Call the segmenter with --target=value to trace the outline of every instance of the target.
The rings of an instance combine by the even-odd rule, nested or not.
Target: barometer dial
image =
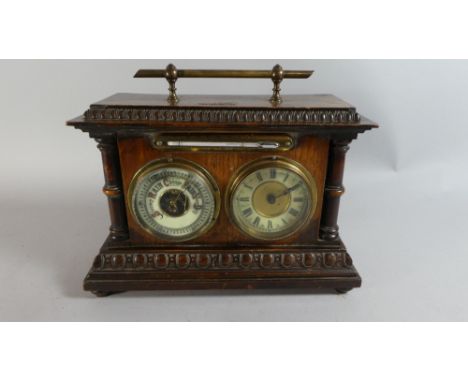
[[[215,182],[206,170],[192,162],[181,160],[158,160],[143,167],[135,176],[131,183],[129,191],[129,199],[131,203],[131,210],[138,223],[146,230],[155,236],[165,240],[174,241],[186,241],[199,236],[204,233],[215,223],[219,210],[219,190]]]
[[[228,199],[230,214],[233,221],[242,231],[255,238],[266,240],[275,240],[287,237],[297,232],[308,223],[315,209],[317,199],[316,185],[314,180],[307,170],[297,163],[283,158],[272,158],[253,162],[242,169],[232,182]]]

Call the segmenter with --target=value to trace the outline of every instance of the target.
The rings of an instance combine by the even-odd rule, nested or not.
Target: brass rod
[[[180,78],[271,78],[272,74],[271,70],[209,70],[177,69],[177,77]],[[165,78],[166,76],[167,70],[141,69],[135,74],[134,78]],[[292,70],[285,70],[283,73],[283,78],[288,79],[305,79],[310,77],[313,73],[313,71]]]
[[[133,76],[137,78],[166,78],[169,84],[169,94],[167,100],[170,104],[174,104],[178,103],[179,99],[176,93],[176,81],[180,78],[270,78],[274,84],[272,96],[270,98],[270,102],[275,105],[281,104],[282,100],[280,93],[281,89],[279,84],[285,79],[305,79],[310,77],[314,71],[308,71],[292,70],[286,71],[279,65],[275,65],[271,71],[263,70],[194,70],[190,69],[186,70],[178,70],[173,64],[169,64],[164,70],[144,69],[140,70]]]

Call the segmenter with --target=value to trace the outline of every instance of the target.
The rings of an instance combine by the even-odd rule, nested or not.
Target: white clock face
[[[136,178],[131,197],[133,213],[142,226],[156,236],[166,240],[175,241],[185,241],[201,235],[211,226],[216,218],[218,207],[218,191],[216,185],[200,169],[193,164],[179,164],[175,163],[163,165],[156,163],[153,169],[151,165]]]
[[[315,202],[312,187],[314,182],[300,169],[292,166],[288,163],[271,161],[258,166],[253,164],[251,169],[241,176],[230,197],[231,209],[231,214],[235,223],[242,231],[256,238],[267,240],[273,240],[289,236],[298,231],[308,220],[311,215]]]

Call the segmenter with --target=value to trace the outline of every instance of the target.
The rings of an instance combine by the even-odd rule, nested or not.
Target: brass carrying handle
[[[285,70],[279,65],[275,65],[271,71],[265,70],[199,70],[187,69],[178,70],[173,64],[169,64],[166,68],[161,70],[145,69],[138,70],[133,78],[166,78],[169,84],[169,95],[167,99],[171,104],[177,103],[179,100],[176,93],[176,89],[175,85],[178,78],[271,78],[274,84],[273,90],[273,94],[269,101],[274,104],[278,104],[282,102],[280,91],[281,91],[280,84],[283,79],[305,79],[310,77],[314,71]]]

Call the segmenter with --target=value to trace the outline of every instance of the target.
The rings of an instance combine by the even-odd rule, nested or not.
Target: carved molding
[[[343,186],[334,186],[326,185],[325,188],[325,193],[326,193],[328,197],[337,198],[341,197],[345,192],[345,187]]]
[[[269,110],[250,110],[216,109],[212,108],[208,109],[193,109],[171,108],[157,109],[135,108],[109,107],[104,109],[88,109],[84,114],[86,120],[95,121],[145,121],[168,122],[198,122],[229,123],[302,124],[300,125],[317,124],[337,124],[335,123],[347,124],[358,123],[360,120],[360,116],[354,109],[334,110],[289,110],[285,109]]]
[[[320,229],[320,238],[323,240],[331,241],[336,240],[338,240],[339,236],[339,229],[338,225],[334,225],[336,226],[321,226]]]
[[[237,253],[200,253],[196,254],[184,253],[139,253],[135,254],[127,253],[113,253],[101,254],[96,257],[93,266],[93,270],[126,270],[171,270],[180,271],[192,269],[203,270],[245,270],[249,269],[256,270],[262,269],[267,270],[308,269],[332,269],[349,268],[353,265],[351,258],[345,251],[322,251],[318,252],[282,253],[251,253],[247,252]]]
[[[332,145],[333,150],[335,150],[343,154],[345,154],[349,151],[350,147],[350,145],[349,147],[350,140],[333,140]]]
[[[113,185],[108,185],[110,186],[105,185],[102,190],[105,195],[110,198],[117,198],[122,197],[122,191],[120,188],[120,187]]]

